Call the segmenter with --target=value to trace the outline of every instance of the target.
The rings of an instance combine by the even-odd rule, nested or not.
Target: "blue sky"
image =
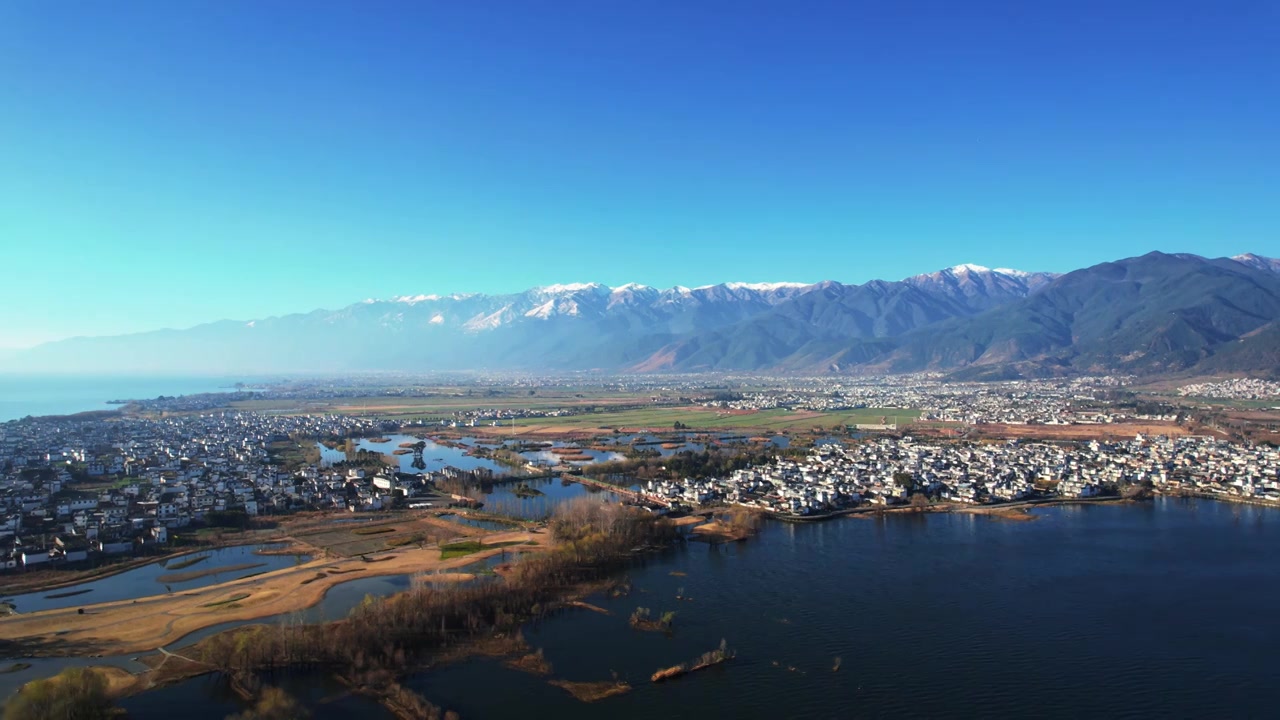
[[[1280,2],[915,2],[642,2],[345,2],[142,0],[131,2],[0,2],[0,349],[73,335],[117,333],[337,307],[368,297],[455,291],[498,292],[569,281],[699,285],[723,281],[894,279],[963,262],[1059,271],[1158,249],[1212,255],[1280,251]]]

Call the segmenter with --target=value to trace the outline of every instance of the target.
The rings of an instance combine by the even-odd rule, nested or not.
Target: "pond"
[[[227,630],[250,625],[264,625],[330,622],[344,618],[367,597],[387,597],[413,588],[415,582],[430,583],[430,573],[417,576],[405,574],[358,577],[358,573],[352,573],[353,577],[330,587],[318,604],[306,609],[254,619],[222,623],[192,632],[171,643],[170,648],[185,648],[211,636]],[[487,581],[489,570],[504,562],[510,562],[517,556],[512,552],[504,552],[446,572],[453,573],[482,573],[485,577],[477,577],[478,581]],[[449,581],[449,585],[457,585],[458,581]]]
[[[539,450],[520,452],[521,456],[537,464],[545,466],[554,466],[562,464],[580,466],[598,462],[623,460],[625,456],[618,452],[604,451],[588,448],[576,443],[568,443],[561,441],[556,441],[543,444],[549,446]],[[572,448],[577,454],[590,457],[586,460],[563,460],[561,455],[554,452],[552,448]]]
[[[437,516],[438,518],[463,525],[493,532],[498,532],[517,529],[518,525],[486,519],[470,517],[462,514],[454,513],[444,513]]]
[[[652,434],[622,434],[601,438],[599,442],[623,447],[632,446],[637,449],[657,451],[661,457],[665,457],[684,452],[699,452],[721,446],[740,446],[745,445],[756,446],[760,443],[752,442],[752,438],[738,433],[724,432],[714,433],[702,431],[681,431],[672,433]],[[768,440],[774,447],[785,448],[790,444],[790,438],[782,435],[774,435]]]
[[[481,486],[471,486],[467,494],[480,500],[483,504],[483,512],[515,518],[530,520],[540,520],[548,518],[558,506],[578,498],[589,497],[608,502],[618,502],[623,498],[611,491],[570,481],[566,482],[558,478],[544,478],[504,482]],[[542,494],[529,497],[517,496],[517,487],[527,485]]]
[[[198,551],[152,563],[115,575],[53,590],[33,592],[0,598],[14,606],[19,613],[27,613],[133,599],[171,592],[185,591],[284,568],[307,562],[310,558],[304,555],[261,555],[257,551],[281,549],[284,544],[260,544],[228,547],[216,550]]]
[[[507,473],[509,469],[490,459],[467,455],[468,447],[453,447],[442,445],[431,440],[420,440],[416,436],[401,434],[386,435],[390,442],[385,443],[373,443],[367,438],[356,441],[356,448],[384,454],[395,460],[401,472],[411,474],[426,471],[438,471],[447,466],[463,470],[487,469],[499,475]],[[414,463],[415,457],[414,453],[394,455],[394,451],[399,450],[402,443],[416,443],[424,442],[424,449],[421,455],[424,467],[415,467]],[[323,444],[317,443],[321,453],[321,465],[328,466],[346,459],[344,451],[327,449]]]

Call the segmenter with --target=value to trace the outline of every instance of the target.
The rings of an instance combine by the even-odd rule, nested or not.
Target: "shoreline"
[[[278,538],[243,542],[230,542],[174,551],[166,554],[149,557],[140,557],[102,567],[103,571],[99,573],[86,570],[87,575],[79,578],[62,580],[47,584],[43,583],[27,586],[16,584],[11,586],[0,583],[0,598],[58,590],[73,586],[105,579],[151,565],[205,552],[214,552],[230,548],[254,545],[282,544],[290,545],[289,537],[276,537]],[[257,555],[278,555],[309,554],[305,552],[286,551],[285,547],[278,551],[253,553]],[[22,573],[12,576],[18,580],[24,577]],[[44,570],[41,572],[61,572],[57,570]]]
[[[1037,507],[1079,504],[1104,504],[1128,502],[1132,499],[1119,496],[1105,496],[1090,498],[1052,498],[991,504],[941,503],[920,508],[907,505],[891,506],[860,506],[838,510],[827,513],[803,516],[761,510],[766,517],[783,522],[795,523],[820,522],[855,515],[916,514],[950,513],[983,515],[998,514],[1012,510],[1022,510]]]
[[[152,652],[207,628],[230,622],[250,623],[266,617],[305,610],[319,604],[331,588],[351,580],[426,572],[439,573],[441,581],[458,581],[471,578],[469,573],[450,572],[512,549],[501,546],[442,561],[437,545],[417,548],[404,548],[370,555],[377,560],[369,561],[359,556],[337,559],[316,558],[308,563],[193,590],[83,606],[83,615],[75,608],[49,610],[10,617],[0,624],[0,640],[13,644],[12,658],[134,655]],[[476,536],[488,544],[507,541],[520,542],[522,552],[538,552],[549,547],[546,535],[514,530]],[[248,593],[245,597],[228,602],[229,598]]]
[[[1280,501],[1271,501],[1252,498],[1248,498],[1232,495],[1189,490],[1165,491],[1156,490],[1156,494],[1164,497],[1179,498],[1200,499],[1276,509],[1280,509]]]

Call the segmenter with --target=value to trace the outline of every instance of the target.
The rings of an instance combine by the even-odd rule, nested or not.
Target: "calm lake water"
[[[1034,522],[1013,522],[967,515],[854,519],[803,525],[769,524],[750,542],[716,547],[696,544],[655,559],[630,572],[635,590],[623,599],[591,598],[614,615],[582,611],[560,615],[525,630],[530,645],[542,648],[559,678],[607,681],[613,671],[634,685],[632,693],[587,706],[539,678],[506,669],[497,661],[477,660],[414,677],[408,685],[463,717],[524,718],[531,713],[564,718],[741,717],[1003,716],[1112,717],[1272,716],[1279,670],[1272,661],[1280,636],[1273,600],[1280,591],[1280,561],[1271,550],[1280,539],[1280,511],[1214,503],[1163,499],[1133,506],[1068,506],[1039,510]],[[724,637],[739,656],[726,665],[657,686],[647,681],[651,673],[715,648]],[[630,630],[626,617],[638,606],[678,611],[672,636]]]
[[[606,681],[613,671],[634,685],[633,692],[588,706],[543,679],[503,668],[498,661],[476,660],[413,676],[405,683],[434,702],[469,718],[797,717],[830,718],[881,716],[960,717],[1119,717],[1271,716],[1280,669],[1272,662],[1280,631],[1272,606],[1280,591],[1280,562],[1271,551],[1280,539],[1280,511],[1205,501],[1158,499],[1151,503],[1038,508],[1035,522],[1015,522],[970,515],[902,516],[796,525],[770,522],[749,542],[717,546],[695,543],[648,559],[629,570],[634,591],[624,598],[589,597],[612,615],[574,610],[525,627],[525,638],[554,664],[554,678]],[[126,701],[135,716],[221,717],[240,708],[215,679],[206,677]],[[377,708],[312,678],[291,685],[319,717],[378,716]],[[648,675],[716,647],[724,637],[739,657],[722,666],[657,686]],[[365,594],[401,590],[408,578],[396,577],[335,587],[321,615],[334,617]],[[672,635],[632,631],[626,619],[637,606],[677,613]]]
[[[237,381],[250,382],[245,378],[193,377],[69,376],[13,375],[0,373],[0,422],[32,415],[56,415],[98,410],[114,409],[119,406],[107,404],[112,400],[154,398],[161,395],[170,396],[215,392],[229,392]]]

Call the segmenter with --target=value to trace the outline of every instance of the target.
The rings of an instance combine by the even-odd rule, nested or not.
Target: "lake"
[[[632,693],[587,706],[542,679],[504,668],[495,660],[476,660],[413,677],[407,685],[464,717],[517,718],[537,715],[570,718],[728,717],[1013,716],[1091,717],[1270,716],[1280,672],[1272,662],[1280,628],[1271,606],[1280,589],[1280,562],[1271,550],[1280,539],[1280,511],[1219,503],[1161,499],[1140,505],[1064,506],[1037,510],[1035,522],[1014,522],[969,515],[904,516],[791,525],[771,522],[750,542],[720,546],[693,544],[651,560],[629,573],[635,588],[627,598],[588,598],[614,613],[572,612],[527,627],[524,636],[553,663],[556,678],[606,681],[614,671],[634,685]],[[648,681],[650,673],[715,648],[723,637],[739,656],[728,664],[657,686]],[[673,635],[632,631],[626,619],[637,606],[678,612]]]
[[[587,597],[613,614],[571,610],[525,627],[524,636],[552,662],[555,678],[607,681],[614,672],[634,686],[632,693],[585,705],[540,678],[507,669],[493,659],[474,660],[411,676],[405,684],[465,718],[519,718],[537,716],[637,718],[697,716],[831,718],[874,716],[968,717],[981,716],[1115,717],[1271,716],[1279,671],[1271,661],[1280,640],[1280,623],[1271,611],[1280,590],[1280,563],[1272,551],[1280,537],[1280,510],[1212,502],[1161,498],[1149,503],[1057,506],[1037,509],[1030,523],[959,514],[854,518],[807,524],[767,523],[750,542],[713,546],[695,542],[645,559],[628,571],[634,589],[628,597]],[[142,714],[215,704],[224,715],[232,709],[213,678],[193,681],[125,702]],[[739,656],[725,665],[656,686],[648,675],[717,647],[723,637]],[[365,593],[393,593],[409,582],[402,576],[336,587],[320,616],[335,617]],[[341,708],[365,713],[364,701],[335,694],[314,679],[297,688],[320,718]],[[634,631],[626,618],[638,606],[677,613],[672,635]]]
[[[57,376],[0,374],[0,422],[29,416],[72,414],[86,411],[115,409],[120,406],[108,404],[112,400],[154,398],[161,395],[172,396],[217,392],[231,392],[236,381],[250,381],[244,378],[216,377]]]

